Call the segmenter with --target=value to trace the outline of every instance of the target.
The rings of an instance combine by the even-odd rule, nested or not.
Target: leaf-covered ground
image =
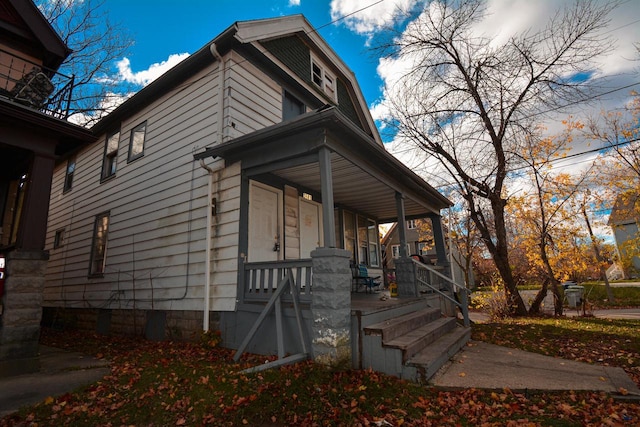
[[[111,360],[111,373],[102,380],[84,389],[58,397],[52,397],[33,407],[25,408],[17,414],[0,420],[0,426],[196,426],[200,425],[305,426],[361,425],[366,426],[618,426],[640,425],[640,403],[616,401],[606,394],[586,392],[519,394],[509,390],[487,391],[472,389],[461,391],[446,391],[418,385],[374,372],[323,367],[310,361],[260,373],[241,374],[243,368],[265,362],[265,357],[248,356],[236,364],[231,361],[232,352],[213,346],[209,342],[191,343],[155,343],[142,340],[85,333],[44,331],[42,340],[44,344],[93,354]],[[577,360],[589,358],[599,363],[600,355],[593,353],[595,347],[565,344],[566,356],[574,355]],[[515,340],[528,340],[529,332],[521,326],[504,324],[499,329]],[[612,342],[603,361],[621,360],[616,354],[623,352],[637,363],[637,353],[629,356],[627,347],[618,347]],[[475,334],[489,338],[489,329],[482,329]],[[491,335],[493,340],[508,342],[497,333]],[[557,338],[544,338],[553,343]]]

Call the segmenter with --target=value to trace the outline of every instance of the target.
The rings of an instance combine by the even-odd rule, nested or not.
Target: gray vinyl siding
[[[203,308],[207,178],[205,172],[192,158],[193,151],[216,142],[218,73],[205,70],[177,89],[121,124],[116,176],[101,183],[100,179],[105,135],[95,144],[77,155],[73,189],[62,195],[66,164],[60,164],[54,173],[47,240],[50,256],[44,296],[46,306],[123,308],[151,309],[198,310]],[[212,265],[211,310],[232,310],[235,306],[236,290],[237,244],[237,223],[239,204],[239,168],[233,167],[218,172],[215,186],[219,202]],[[88,277],[89,261],[95,215],[110,211],[106,269],[103,277]],[[127,164],[130,130],[143,121],[147,122],[144,156]],[[65,232],[64,246],[52,250],[55,231],[63,228]]]
[[[225,83],[225,140],[241,136],[282,121],[282,90],[279,85],[241,56],[233,52],[227,68]]]

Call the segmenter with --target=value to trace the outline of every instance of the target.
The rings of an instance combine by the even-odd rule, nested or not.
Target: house
[[[638,250],[639,246],[638,241],[638,211],[639,196],[636,194],[619,194],[611,211],[608,224],[612,229],[618,253],[623,266],[624,276],[629,277],[636,277],[640,271],[640,258]],[[608,277],[620,271],[615,269],[615,265],[607,271]]]
[[[440,299],[430,310],[415,285],[415,266],[406,254],[400,289],[403,300],[386,302],[390,307],[371,308],[384,302],[369,294],[352,294],[352,265],[365,264],[371,276],[383,272],[377,224],[420,215],[432,219],[434,229],[441,230],[440,211],[451,202],[385,151],[354,75],[301,14],[270,19],[234,23],[210,42],[118,107],[92,128],[99,142],[77,151],[67,162],[73,162],[73,185],[66,185],[69,167],[60,163],[54,174],[47,242],[51,252],[45,292],[46,319],[55,325],[74,324],[104,332],[136,333],[152,339],[184,338],[213,329],[220,330],[224,345],[237,350],[279,355],[280,359],[313,357],[318,360],[352,359],[353,366],[373,366],[360,347],[380,336],[380,328],[365,329],[392,316],[414,316],[413,322],[441,321]],[[467,338],[468,327],[455,334],[457,344]],[[455,318],[449,318],[444,332],[455,331]],[[404,376],[414,375],[418,368],[411,367]]]
[[[38,348],[44,275],[48,257],[45,244],[49,197],[54,166],[71,151],[88,144],[95,139],[89,131],[66,121],[71,78],[55,72],[71,52],[30,0],[0,0],[0,377],[39,370]]]
[[[468,288],[472,286],[474,282],[473,271],[465,272],[461,266],[465,265],[464,259],[455,246],[451,247],[448,241],[445,250],[437,251],[434,245],[434,238],[429,225],[428,219],[409,219],[406,224],[406,252],[412,256],[416,256],[426,263],[434,265],[441,272],[447,271],[455,279],[461,283],[465,283]],[[381,241],[386,282],[394,275],[395,261],[400,255],[400,238],[397,223],[393,223],[384,235]],[[438,254],[444,254],[446,258],[438,259]],[[427,224],[424,228],[423,224]]]
[[[421,219],[409,219],[406,223],[406,250],[409,255],[418,255],[422,256],[424,260],[433,260],[434,265],[436,262],[436,252],[434,246],[434,239],[430,236],[423,236],[420,234],[427,234],[420,231]],[[393,223],[382,238],[381,243],[383,247],[383,264],[389,269],[394,269],[395,265],[394,260],[400,257],[400,240],[397,223]],[[447,262],[444,258],[440,263]]]

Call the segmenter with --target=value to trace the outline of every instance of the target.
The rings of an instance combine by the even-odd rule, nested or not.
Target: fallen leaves
[[[369,370],[344,370],[318,365],[310,361],[249,375],[239,373],[247,366],[262,362],[265,356],[244,356],[240,363],[232,362],[232,351],[197,343],[154,343],[132,339],[127,342],[117,337],[76,336],[68,334],[69,348],[90,343],[94,351],[102,352],[111,363],[111,374],[80,392],[46,399],[42,404],[0,421],[0,426],[29,425],[201,425],[286,425],[309,426],[335,425],[374,426],[448,426],[467,425],[490,426],[587,425],[640,425],[640,404],[614,401],[604,393],[517,393],[509,389],[488,391],[472,389],[457,391],[444,391],[404,381]],[[518,336],[518,327],[512,326],[511,334]],[[59,343],[66,342],[63,337],[55,337]],[[554,340],[550,337],[544,341],[548,344]]]

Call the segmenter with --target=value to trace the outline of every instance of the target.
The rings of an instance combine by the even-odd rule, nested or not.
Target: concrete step
[[[440,308],[427,308],[408,313],[404,315],[388,319],[381,322],[370,325],[364,328],[364,335],[380,335],[384,344],[413,331],[440,318],[441,316]]]
[[[457,322],[455,318],[448,318],[444,317],[433,320],[426,324],[414,328],[404,334],[389,340],[383,339],[383,346],[398,349],[402,352],[402,363],[406,362],[415,355],[436,342],[442,336],[455,329]]]
[[[471,335],[471,329],[457,325],[454,329],[443,335],[438,339],[409,358],[404,365],[415,368],[419,378],[416,378],[418,382],[425,383],[452,357],[462,348],[463,348],[470,339]]]

